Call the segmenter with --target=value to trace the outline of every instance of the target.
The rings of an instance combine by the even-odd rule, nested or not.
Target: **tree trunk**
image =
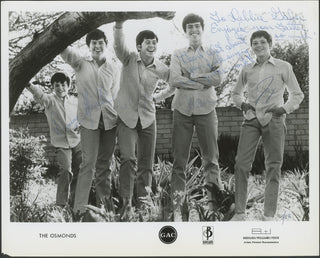
[[[156,17],[160,17],[166,19],[172,19],[174,16],[174,12],[67,12],[62,15],[40,34],[35,37],[10,63],[9,68],[9,110],[12,111],[18,99],[24,88],[33,76],[44,66],[50,62],[68,46],[92,30],[104,24],[110,23],[118,20],[137,19],[143,19]]]

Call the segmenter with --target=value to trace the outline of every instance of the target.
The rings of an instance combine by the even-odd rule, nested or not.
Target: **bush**
[[[295,75],[300,86],[302,90],[305,95],[305,99],[308,99],[309,87],[309,48],[307,43],[297,44],[293,43],[289,43],[284,46],[279,45],[281,44],[276,43],[272,49],[271,53],[273,57],[278,58],[284,60],[288,62],[292,65]]]
[[[10,221],[13,222],[73,222],[71,207],[67,206],[63,208],[55,205],[54,203],[46,204],[41,203],[36,201],[36,198],[32,203],[28,199],[28,195],[25,191],[22,195],[18,196],[10,196]]]
[[[134,207],[131,215],[125,220],[120,220],[120,211],[121,205],[116,204],[112,212],[106,206],[100,208],[93,206],[93,204],[87,206],[87,212],[82,222],[105,222],[128,221],[153,222],[158,221],[172,221],[171,171],[173,166],[170,162],[158,160],[154,166],[154,175],[152,188],[148,188],[148,195],[142,200],[143,204],[140,208]],[[209,212],[208,207],[204,184],[203,169],[194,166],[195,160],[200,157],[195,156],[188,164],[186,171],[186,191],[180,194],[184,200],[181,206],[182,214],[185,220],[190,221],[215,221],[228,220],[233,216],[234,202],[234,177],[225,170],[221,171],[222,182],[224,186],[223,197],[216,212]],[[47,180],[44,184],[40,185],[34,181],[30,181],[20,196],[10,196],[10,218],[11,222],[71,222],[76,221],[69,205],[63,208],[54,205],[56,188],[53,180]],[[308,172],[295,170],[295,172],[288,173],[284,173],[280,182],[279,203],[279,210],[277,213],[276,220],[283,220],[285,215],[286,220],[309,220],[309,201]],[[259,175],[249,176],[248,189],[248,200],[246,213],[251,220],[258,221],[263,213],[263,207],[265,183],[265,178]],[[112,197],[116,201],[119,192],[118,183],[118,174],[119,160],[115,159],[112,167],[113,183]]]
[[[294,147],[294,155],[290,156],[286,153],[284,153],[283,161],[282,170],[289,170],[294,171],[292,170],[297,169],[300,171],[309,171],[309,151],[307,150],[303,150],[302,146],[300,142],[296,141]]]
[[[10,149],[10,195],[13,196],[17,195],[21,195],[29,181],[33,180],[40,183],[43,181],[42,175],[46,172],[46,168],[44,167],[48,162],[45,156],[44,146],[44,142],[47,139],[43,136],[37,137],[30,136],[28,129],[24,129],[20,128],[22,129],[14,130],[10,129],[9,133]]]
[[[234,172],[235,161],[238,145],[239,140],[239,136],[233,136],[226,134],[222,133],[219,137],[218,139],[219,155],[219,162],[221,167],[228,168],[229,172],[233,174]]]

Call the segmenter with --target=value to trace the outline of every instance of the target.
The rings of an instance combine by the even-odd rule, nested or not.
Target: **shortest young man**
[[[68,95],[68,91],[70,83],[70,78],[63,73],[57,72],[51,77],[51,84],[53,88],[53,93],[49,94],[44,93],[40,87],[36,85],[29,84],[27,88],[34,96],[38,102],[44,105],[50,131],[51,144],[55,147],[56,159],[59,171],[58,170],[57,186],[56,205],[64,207],[69,202],[70,206],[72,207],[74,200],[74,196],[77,177],[82,158],[80,143],[80,136],[77,130],[79,126],[77,118],[77,98]]]

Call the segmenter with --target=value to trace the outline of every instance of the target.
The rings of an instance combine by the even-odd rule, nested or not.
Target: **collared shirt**
[[[55,93],[49,94],[44,93],[37,85],[32,85],[28,88],[34,96],[37,101],[44,105],[48,123],[49,124],[51,143],[53,146],[61,148],[72,148],[78,145],[80,141],[80,134],[75,130],[79,125],[77,117],[77,108],[78,102],[76,97],[70,96],[67,95],[63,100],[56,95]]]
[[[80,125],[88,129],[97,129],[99,124],[100,117],[102,112],[102,114],[105,130],[109,130],[116,126],[117,114],[114,108],[114,99],[115,99],[119,88],[118,79],[118,74],[116,66],[110,62],[106,61],[103,65],[99,66],[92,57],[83,57],[74,49],[68,46],[61,54],[61,56],[65,62],[72,66],[76,75],[76,83],[78,94],[78,116]]]
[[[195,50],[191,46],[174,51],[172,58],[170,69],[170,88],[169,88],[155,97],[157,101],[167,97],[175,93],[175,94],[172,104],[172,108],[187,116],[209,114],[215,107],[217,102],[217,98],[214,86],[219,86],[221,82],[221,75],[219,70],[221,59],[218,54],[214,49],[200,46]],[[182,75],[186,72],[199,79],[196,81],[188,78]],[[204,84],[200,82],[211,85],[213,87],[204,88]]]
[[[272,113],[267,111],[272,108],[277,107],[283,107],[288,115],[289,114],[299,107],[300,104],[304,97],[304,95],[300,88],[296,78],[293,72],[292,66],[288,62],[271,57],[267,61],[262,64],[255,62],[244,67],[240,73],[237,83],[232,92],[232,98],[235,104],[239,109],[244,100],[243,95],[244,87],[247,86],[248,98],[248,103],[254,107],[256,111],[250,110],[244,113],[244,117],[249,120],[257,117],[262,126],[268,125],[272,117]],[[284,100],[283,96],[286,88],[289,94],[287,102],[284,105]]]
[[[168,81],[169,77],[169,69],[165,64],[155,59],[152,64],[145,66],[142,61],[139,54],[128,50],[124,43],[124,37],[122,29],[114,28],[114,47],[116,55],[123,64],[120,82],[120,89],[115,104],[115,108],[122,121],[130,128],[135,128],[140,117],[142,128],[146,128],[154,122],[155,118],[155,106],[153,100],[152,95],[156,87],[156,83],[160,79]]]

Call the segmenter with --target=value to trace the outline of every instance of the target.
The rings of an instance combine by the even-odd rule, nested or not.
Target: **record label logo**
[[[214,230],[213,232],[213,227],[211,226],[203,226],[202,229],[202,234],[203,244],[213,244],[214,234],[213,235]]]
[[[174,242],[177,238],[177,232],[175,228],[171,226],[165,226],[161,228],[159,232],[159,238],[161,241],[162,242],[166,244],[170,244]]]

